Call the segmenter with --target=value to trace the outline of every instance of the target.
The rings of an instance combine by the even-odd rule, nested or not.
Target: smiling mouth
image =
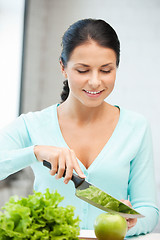
[[[96,91],[92,92],[94,91],[82,90],[89,94],[96,95],[96,94],[100,94],[103,90],[100,91]]]

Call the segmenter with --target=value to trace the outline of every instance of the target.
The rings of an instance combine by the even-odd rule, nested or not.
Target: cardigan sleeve
[[[24,120],[23,115],[23,114],[19,117],[12,123],[0,131],[0,180],[4,179],[10,175],[28,166],[37,160],[34,154],[33,150],[34,146],[33,146]]]
[[[130,200],[134,209],[135,209],[146,217],[138,219],[137,224],[132,228],[128,231],[127,236],[131,236],[136,235],[149,233],[154,229],[157,224],[159,216],[159,211],[157,207],[156,198],[156,189],[154,169],[153,155],[152,144],[152,140],[150,128],[149,124],[146,121],[144,128],[144,133],[141,142],[140,146],[136,155],[130,163],[130,174],[128,186],[128,192]]]

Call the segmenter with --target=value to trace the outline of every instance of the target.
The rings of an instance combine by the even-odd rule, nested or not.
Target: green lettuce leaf
[[[32,195],[30,195],[26,198],[19,199],[17,196],[11,197],[2,209],[3,211],[0,212],[0,234],[1,240],[16,240],[21,239],[30,240],[50,240],[54,239],[61,240],[77,240],[80,231],[79,224],[80,220],[79,217],[74,218],[74,206],[60,207],[58,205],[64,198],[57,191],[50,193],[48,188],[45,193],[36,192]]]
[[[105,207],[108,209],[123,213],[132,214],[139,214],[133,209],[132,209],[126,205],[118,201],[118,200],[111,196],[106,193],[98,188],[92,185],[87,188],[83,190],[78,190],[76,191],[76,195],[80,197],[84,197],[94,202],[95,203],[100,204],[100,205]]]

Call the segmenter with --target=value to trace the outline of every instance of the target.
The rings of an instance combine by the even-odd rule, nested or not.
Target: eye
[[[111,70],[106,71],[108,70],[104,71],[106,70],[99,70],[103,73],[107,73],[106,74],[111,72]]]
[[[90,70],[76,70],[80,73],[85,73],[89,71]]]

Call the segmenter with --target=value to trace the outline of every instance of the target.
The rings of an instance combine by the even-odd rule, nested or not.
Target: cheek
[[[75,92],[77,88],[77,83],[75,79],[69,78],[68,79],[68,83],[70,91],[71,92]]]
[[[105,82],[107,85],[114,86],[116,77],[116,73],[112,73],[114,74],[108,75],[108,76],[105,80]]]
[[[83,76],[79,76],[79,75],[75,73],[76,74],[68,75],[68,82],[71,89],[76,87],[77,88],[82,87],[85,81],[85,80]]]

